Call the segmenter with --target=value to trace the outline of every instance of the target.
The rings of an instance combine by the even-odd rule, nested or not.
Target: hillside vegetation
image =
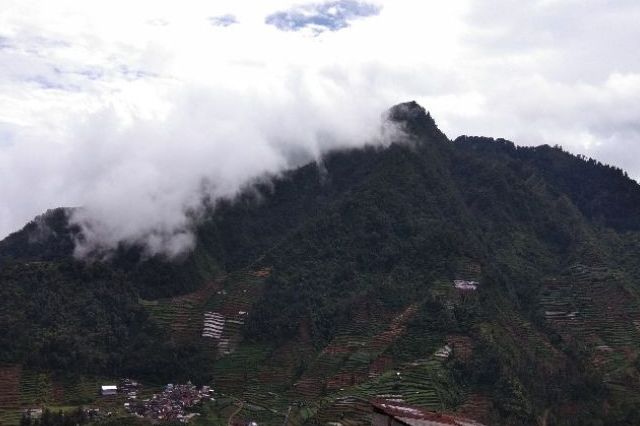
[[[81,231],[68,224],[68,209],[50,211],[0,243],[0,373],[12,378],[0,386],[0,415],[25,406],[23,380],[31,374],[46,376],[52,390],[38,399],[73,403],[61,395],[74,383],[93,378],[131,376],[153,383],[184,380],[206,383],[228,396],[245,402],[234,417],[269,424],[367,423],[369,399],[387,398],[438,411],[454,413],[495,425],[600,425],[640,423],[640,286],[640,186],[622,171],[553,147],[518,147],[506,140],[464,136],[452,141],[440,132],[431,116],[413,102],[392,107],[388,118],[403,128],[405,134],[386,147],[374,146],[330,153],[322,159],[246,189],[238,198],[212,204],[197,227],[198,244],[192,254],[174,261],[145,257],[140,247],[123,246],[107,260],[87,262],[72,259],[73,243]],[[222,406],[215,416],[235,410]]]

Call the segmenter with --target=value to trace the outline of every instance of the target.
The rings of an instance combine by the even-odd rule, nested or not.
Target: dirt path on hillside
[[[232,413],[228,420],[228,425],[226,426],[232,426],[233,424],[233,419],[236,415],[240,413],[243,408],[244,402],[245,401],[240,401],[240,403],[239,407],[236,411]]]

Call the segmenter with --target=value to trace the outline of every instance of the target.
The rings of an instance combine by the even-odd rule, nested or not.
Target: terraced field
[[[458,263],[457,271],[455,275],[455,279],[464,280],[479,281],[481,277],[482,273],[482,267],[480,263],[472,259],[468,258],[461,258]]]
[[[15,425],[19,423],[23,410],[29,408],[56,407],[64,406],[69,407],[87,404],[94,404],[98,401],[100,385],[111,380],[79,378],[69,379],[56,379],[49,373],[38,372],[27,370],[15,365],[0,367],[0,425]]]
[[[609,269],[594,250],[588,252],[582,262],[574,264],[562,276],[549,279],[544,285],[539,299],[541,308],[548,323],[566,340],[580,342],[587,345],[592,353],[592,365],[604,374],[605,383],[612,394],[627,398],[640,394],[640,386],[634,377],[628,375],[635,367],[640,351],[640,301],[633,289],[625,285],[625,277],[618,271]]]
[[[139,301],[150,313],[153,318],[171,331],[172,336],[179,340],[199,341],[215,350],[218,356],[229,355],[234,351],[242,337],[242,330],[249,311],[261,293],[263,280],[270,274],[269,268],[262,268],[257,271],[243,272],[233,274],[211,282],[201,289],[193,293],[179,297],[154,301]]]
[[[80,405],[94,402],[99,395],[99,390],[101,385],[107,383],[112,383],[114,380],[102,380],[94,378],[87,378],[83,377],[81,378],[68,379],[54,382],[54,400],[56,404],[63,405]]]
[[[404,366],[396,371],[391,371],[382,376],[378,380],[365,384],[359,390],[363,392],[363,396],[381,399],[391,399],[432,410],[440,411],[451,408],[458,402],[459,396],[452,392],[455,387],[441,361],[434,358],[421,362],[417,362]]]
[[[29,371],[23,371],[20,383],[20,388],[21,406],[36,406],[44,404],[54,404],[53,385],[53,381],[50,374],[41,373]]]
[[[549,359],[549,365],[561,365],[561,357],[543,334],[524,318],[512,315],[494,318],[489,322],[477,316],[468,331],[431,336],[427,342],[417,328],[408,333],[408,326],[422,307],[417,302],[395,312],[365,302],[354,312],[351,321],[342,325],[328,345],[319,351],[311,345],[307,321],[301,317],[297,338],[288,343],[271,346],[242,341],[244,323],[255,302],[261,297],[263,283],[270,270],[262,270],[233,274],[188,295],[171,299],[141,302],[158,322],[168,328],[174,338],[199,342],[204,350],[212,350],[213,388],[243,405],[233,404],[222,410],[229,416],[234,413],[234,422],[256,422],[266,424],[324,424],[337,421],[344,425],[357,425],[369,422],[371,399],[386,399],[440,412],[458,413],[469,418],[487,421],[494,410],[489,396],[470,393],[456,385],[447,366],[448,358],[467,363],[473,356],[476,344],[471,335],[484,333],[492,338],[509,340],[509,345],[533,348],[535,355]],[[619,295],[612,294],[608,286],[617,285],[607,269],[576,266],[561,280],[548,280],[540,298],[542,309],[581,313],[581,321],[551,315],[546,319],[559,330],[566,329],[567,335],[584,335],[591,343],[602,347],[595,363],[609,371],[609,385],[621,392],[628,389],[624,373],[625,366],[634,359],[621,349],[636,345],[638,330],[632,319],[640,316],[625,299],[622,285]],[[14,425],[19,419],[19,407],[44,405],[75,405],[95,401],[100,382],[85,380],[60,382],[45,374],[23,371],[13,365],[0,368],[0,377],[6,377],[0,388],[0,421]],[[471,308],[478,303],[482,285],[475,291],[459,291],[447,280],[431,285],[429,297],[452,309]],[[479,264],[467,261],[455,278],[478,281],[481,271]],[[415,353],[402,352],[410,346],[423,348],[423,354],[416,359]],[[451,347],[451,355],[436,357],[436,348]],[[601,317],[598,330],[589,329],[589,322],[596,324],[596,315]],[[602,300],[605,293],[609,299],[609,306]],[[601,305],[593,307],[595,301],[601,301]]]
[[[406,326],[419,308],[414,304],[394,313],[386,312],[378,307],[362,305],[349,323],[345,324],[325,348],[317,353],[305,340],[305,325],[301,319],[299,339],[276,349],[244,343],[232,353],[215,362],[214,387],[225,393],[241,399],[245,404],[238,418],[253,420],[260,418],[284,419],[288,412],[287,424],[300,424],[308,422],[340,421],[344,424],[361,424],[369,415],[368,399],[399,394],[402,400],[428,408],[439,409],[451,406],[445,383],[448,379],[442,366],[442,360],[432,359],[410,365],[396,366],[392,356],[386,352],[406,331]],[[297,370],[303,373],[292,382]],[[237,304],[233,309],[247,309]]]
[[[330,422],[339,422],[346,425],[368,424],[370,417],[370,409],[369,400],[380,399],[404,403],[434,411],[452,411],[462,399],[462,395],[457,394],[451,378],[439,359],[434,358],[401,366],[385,373],[379,377],[352,387],[342,389],[335,393],[322,399],[319,404],[309,406],[311,419],[309,424],[326,424]]]
[[[384,328],[384,318],[373,318],[363,308],[350,324],[345,325],[341,331],[320,354],[307,342],[308,338],[304,320],[300,325],[300,338],[275,350],[265,347],[252,347],[246,344],[240,346],[238,350],[217,362],[215,369],[219,372],[216,384],[221,390],[240,396],[249,403],[277,408],[281,412],[287,410],[291,402],[298,403],[312,403],[338,385],[336,377],[345,365],[353,366],[360,362],[362,376],[359,381],[367,379],[370,360],[375,354],[362,358],[362,354],[370,349],[367,345],[379,346]],[[297,370],[303,371],[303,375],[293,382]],[[380,310],[371,310],[378,314]]]
[[[577,338],[593,346],[607,345],[615,349],[629,347],[640,348],[640,334],[634,322],[640,320],[640,305],[636,299],[616,277],[614,273],[602,266],[590,267],[577,263],[564,276],[548,280],[544,285],[540,298],[540,305],[548,322],[564,337],[569,340]]]
[[[196,339],[199,335],[201,331],[202,315],[202,310],[204,305],[215,292],[219,290],[220,286],[220,282],[210,282],[203,288],[193,293],[183,296],[170,299],[166,299],[155,301],[147,301],[141,300],[140,303],[148,309],[150,313],[158,322],[171,330],[173,335],[179,339]]]
[[[333,402],[319,409],[313,420],[309,423],[315,425],[325,425],[329,423],[334,423],[338,422],[345,426],[353,426],[370,424],[371,408],[368,400],[360,397],[348,396],[336,398]]]
[[[387,328],[377,333],[368,341],[361,345],[371,352],[360,349],[349,353],[339,373],[327,382],[327,391],[331,392],[317,408],[314,420],[322,424],[333,421],[345,424],[363,424],[369,421],[370,409],[368,401],[377,398],[400,401],[433,410],[442,410],[454,407],[460,396],[450,392],[454,387],[441,359],[431,356],[423,360],[398,365],[386,352],[404,332],[406,323],[416,311],[416,305],[411,305],[398,314],[390,323]],[[351,371],[363,371],[360,376]]]
[[[230,276],[224,283],[224,287],[209,299],[204,306],[207,313],[221,316],[224,320],[224,325],[220,336],[217,340],[217,347],[221,355],[227,355],[233,352],[242,338],[242,330],[249,313],[255,302],[259,297],[262,291],[262,286],[265,275],[264,271],[261,273],[247,273]]]
[[[338,422],[344,425],[367,424],[370,420],[370,400],[379,398],[397,401],[437,411],[452,411],[468,397],[459,393],[444,363],[447,357],[437,358],[429,348],[442,347],[448,342],[460,358],[467,359],[472,356],[473,344],[468,336],[456,335],[436,337],[426,345],[423,359],[417,360],[409,355],[402,355],[402,348],[407,345],[417,345],[409,342],[418,336],[407,334],[407,325],[419,309],[418,304],[413,304],[394,314],[383,314],[381,310],[372,310],[367,316],[366,311],[357,313],[351,323],[346,325],[317,357],[289,392],[288,396],[298,408],[291,424],[297,424],[295,420],[309,424],[323,424]],[[436,282],[431,288],[431,295],[442,302],[454,305],[476,303],[476,295],[460,295],[450,282]],[[468,261],[462,266],[461,279],[479,279],[480,267],[476,262]],[[414,361],[401,363],[394,359],[393,353]]]
[[[2,409],[0,412],[0,425],[5,426],[9,426],[18,425],[22,416],[21,410],[15,409]]]
[[[381,310],[361,310],[356,313],[352,322],[343,328],[323,351],[319,355],[295,384],[290,393],[304,401],[311,401],[328,392],[336,391],[346,387],[353,386],[368,380],[371,366],[400,335],[405,331],[406,323],[415,313],[417,308],[414,304],[394,316],[388,324],[388,317],[383,314]]]
[[[53,390],[53,383],[49,374],[35,372],[22,369],[20,366],[6,366],[0,368],[0,424],[16,424],[20,420],[22,409],[33,407],[39,407],[45,404],[51,404],[55,402],[55,396]]]
[[[466,396],[463,403],[457,408],[456,413],[462,416],[479,421],[484,422],[488,424],[493,410],[493,404],[487,395],[477,394],[471,394]]]
[[[241,410],[234,416],[234,423],[243,425],[252,422],[256,422],[257,424],[272,425],[281,425],[286,417],[286,412],[284,413],[266,407],[248,403],[244,403]]]
[[[17,409],[20,405],[20,382],[22,371],[21,366],[12,365],[4,365],[0,367],[0,425],[10,425],[18,423],[21,415],[19,410]]]
[[[421,307],[417,302],[393,313],[364,300],[354,312],[351,321],[342,325],[328,344],[320,352],[311,345],[307,321],[301,317],[298,336],[290,342],[272,346],[245,342],[240,343],[244,321],[253,304],[261,295],[263,279],[271,272],[267,269],[227,277],[204,302],[192,303],[194,321],[202,325],[200,339],[219,342],[218,359],[213,366],[214,388],[244,403],[234,420],[281,422],[287,417],[287,424],[322,424],[339,421],[343,424],[361,424],[368,422],[370,412],[369,399],[380,398],[395,400],[432,410],[453,412],[457,406],[466,401],[465,409],[472,413],[474,400],[458,391],[444,364],[449,357],[435,357],[435,350],[449,343],[454,357],[467,361],[472,356],[474,344],[471,338],[465,334],[434,336],[426,345],[421,359],[402,354],[403,346],[419,336],[407,333],[407,327]],[[453,305],[472,305],[478,302],[477,293],[458,292],[451,281],[443,281],[431,286],[431,297]],[[461,263],[459,278],[480,280],[481,268],[477,262],[467,260]],[[480,403],[477,412],[484,412]],[[423,345],[422,340],[412,345]]]
[[[22,374],[22,370],[20,366],[16,365],[4,365],[0,367],[0,409],[12,408],[18,406],[20,402],[20,382]]]
[[[451,334],[432,334],[427,342],[419,329],[408,329],[423,305],[415,303],[393,312],[363,301],[349,322],[342,325],[327,346],[320,351],[311,345],[308,321],[301,317],[298,336],[290,342],[271,346],[242,341],[244,323],[254,304],[261,297],[264,281],[271,271],[265,268],[255,271],[232,274],[186,296],[155,301],[141,301],[155,319],[169,329],[173,338],[199,342],[204,350],[212,350],[213,388],[243,405],[233,404],[221,410],[238,422],[254,421],[267,424],[308,424],[324,424],[331,422],[352,425],[368,423],[370,414],[369,400],[386,399],[440,412],[456,413],[479,420],[488,419],[494,409],[488,396],[470,393],[456,385],[447,363],[452,359],[465,363],[473,357],[476,343],[472,335],[502,331],[492,338],[509,339],[509,345],[533,348],[537,356],[548,357],[550,366],[561,362],[560,356],[544,335],[525,319],[511,314],[488,322],[484,318],[474,317],[468,328]],[[631,320],[636,314],[621,294],[609,302],[624,309],[608,309],[606,304],[589,311],[588,306],[606,294],[611,298],[607,285],[611,285],[612,277],[608,270],[576,267],[567,276],[568,287],[549,279],[540,298],[544,310],[581,311],[585,321],[577,323],[561,318],[547,317],[554,327],[570,327],[568,334],[583,330],[590,342],[611,348],[613,352],[603,350],[598,361],[610,371],[610,385],[624,391],[624,366],[631,359],[616,349],[636,345],[637,327]],[[0,388],[0,402],[12,400],[15,407],[46,404],[81,404],[95,400],[99,383],[92,381],[59,382],[46,375],[28,372],[8,366],[0,372],[9,378],[4,387]],[[431,285],[428,297],[451,309],[472,308],[479,303],[482,285],[475,291],[458,291],[451,281],[443,280]],[[478,263],[465,261],[455,278],[478,281],[482,272]],[[595,333],[587,327],[589,316],[605,316],[599,325],[605,329]],[[450,356],[435,356],[436,350],[447,345],[452,349]],[[421,347],[424,351],[417,358],[413,352],[403,352],[410,347]],[[14,418],[6,418],[15,424],[19,411],[12,411]],[[629,319],[627,327],[620,327],[621,318]],[[0,416],[8,416],[6,409]]]

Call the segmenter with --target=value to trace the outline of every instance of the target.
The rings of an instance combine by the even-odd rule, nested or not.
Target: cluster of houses
[[[22,410],[22,417],[29,420],[35,420],[41,418],[43,413],[43,409],[41,408],[28,408]]]
[[[125,378],[121,383],[121,388],[122,392],[127,396],[127,399],[133,400],[137,399],[138,393],[140,389],[140,384],[133,380]]]
[[[126,378],[121,380],[120,387],[116,385],[101,385],[101,396],[112,396],[120,394],[125,394],[130,399],[135,399],[137,395],[140,385],[139,383],[131,379]]]
[[[124,403],[125,409],[130,413],[139,417],[148,418],[154,420],[167,420],[178,421],[186,423],[198,414],[188,412],[187,410],[205,401],[211,400],[213,395],[213,390],[208,386],[203,386],[199,389],[189,381],[187,384],[168,384],[165,388],[162,393],[153,395],[150,399],[139,400],[135,397],[129,397],[128,402]]]

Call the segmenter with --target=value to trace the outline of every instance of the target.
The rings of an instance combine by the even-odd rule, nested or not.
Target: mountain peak
[[[428,118],[429,116],[428,112],[419,104],[415,101],[411,101],[407,102],[401,103],[390,108],[389,113],[389,118],[395,121],[405,121]]]
[[[388,116],[389,120],[403,125],[406,131],[413,134],[420,135],[438,136],[442,135],[431,115],[419,104],[415,101],[411,101],[398,104],[389,109]]]

